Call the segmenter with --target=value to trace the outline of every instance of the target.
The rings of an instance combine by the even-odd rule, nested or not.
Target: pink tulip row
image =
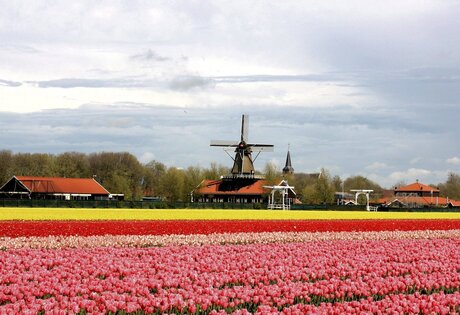
[[[0,314],[32,313],[59,314],[74,314],[84,310],[89,313],[142,312],[150,314],[173,313],[257,313],[262,314],[283,312],[288,314],[319,313],[387,312],[446,313],[459,312],[460,298],[460,238],[415,239],[401,238],[385,240],[324,240],[304,242],[266,243],[235,245],[169,245],[161,247],[142,247],[121,248],[111,247],[44,249],[8,249],[0,253]]]
[[[460,230],[424,230],[422,231],[389,231],[367,232],[275,232],[253,233],[226,233],[203,235],[204,234],[178,235],[117,235],[95,236],[58,236],[36,237],[0,237],[0,249],[38,248],[46,248],[50,249],[67,248],[128,247],[153,247],[175,245],[200,245],[249,244],[254,243],[258,244],[304,242],[319,241],[346,240],[386,240],[409,239],[429,239],[452,238],[460,238]]]

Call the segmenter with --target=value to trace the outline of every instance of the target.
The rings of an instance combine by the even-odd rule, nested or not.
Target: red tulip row
[[[340,240],[262,244],[181,246],[173,245],[143,248],[101,248],[23,249],[7,249],[0,254],[0,314],[32,313],[69,314],[81,312],[98,313],[134,312],[150,314],[173,313],[181,314],[250,313],[268,314],[282,312],[288,314],[323,313],[349,313],[370,312],[435,313],[446,314],[460,311],[460,238],[446,238],[442,239],[351,240]]]
[[[460,229],[460,220],[412,220],[407,220],[170,220],[142,221],[125,221],[121,220],[107,221],[2,221],[0,227],[0,236],[16,237],[23,236],[38,236],[61,235],[67,236],[78,235],[82,236],[101,235],[157,235],[180,234],[186,235],[191,234],[231,233],[252,232],[314,232],[365,231],[388,231],[443,230]]]

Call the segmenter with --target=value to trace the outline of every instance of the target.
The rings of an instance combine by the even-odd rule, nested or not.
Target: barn
[[[213,203],[263,203],[267,201],[267,197],[269,193],[269,189],[263,188],[266,183],[264,180],[260,179],[249,178],[245,180],[239,180],[237,181],[228,179],[224,177],[220,180],[203,180],[197,188],[193,191],[192,201],[196,202]]]
[[[21,176],[14,176],[0,187],[0,198],[17,199],[37,199],[70,200],[107,200],[112,196],[106,189],[93,178],[71,178],[49,177]]]

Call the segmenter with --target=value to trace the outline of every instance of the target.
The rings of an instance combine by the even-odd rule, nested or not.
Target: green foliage
[[[305,186],[302,191],[303,198],[303,202],[310,204],[330,204],[334,202],[334,195],[335,189],[330,175],[328,171],[323,168],[321,171],[320,176],[310,176],[304,179]]]
[[[336,192],[340,192],[344,188],[343,183],[343,182],[340,177],[341,176],[335,175],[332,179],[332,185],[335,191]]]
[[[135,156],[127,152],[103,152],[87,154],[75,152],[68,152],[56,155],[36,153],[13,153],[7,150],[0,150],[0,186],[15,175],[73,177],[89,178],[93,176],[111,193],[120,193],[125,194],[125,200],[139,200],[144,196],[152,196],[159,197],[165,202],[190,201],[190,194],[200,183],[204,179],[217,179],[230,172],[230,168],[214,163],[208,168],[203,168],[199,166],[191,166],[186,169],[168,167],[164,164],[154,160],[144,165],[140,163]],[[322,169],[320,177],[316,174],[305,174],[299,173],[282,175],[277,166],[272,163],[267,163],[263,171],[269,183],[274,184],[284,177],[295,190],[304,203],[313,204],[334,203],[334,192],[344,189],[346,193],[353,189],[374,189],[371,198],[379,198],[383,193],[383,189],[376,183],[363,176],[352,176],[343,180],[338,176],[331,176],[327,170]],[[438,184],[442,196],[460,200],[460,174],[450,173],[445,183]],[[168,203],[162,203],[154,207],[163,207]]]
[[[264,175],[268,185],[273,185],[278,184],[281,176],[281,172],[276,164],[272,162],[267,162],[264,168]]]
[[[353,176],[348,178],[344,181],[344,185],[345,191],[349,191],[355,189],[370,189],[374,191],[370,194],[371,199],[375,199],[380,198],[383,194],[383,189],[381,186],[365,177],[360,175],[356,175],[358,176]]]
[[[162,196],[164,196],[166,200],[170,202],[183,201],[182,199],[184,195],[185,179],[184,172],[181,170],[171,166],[161,178],[159,183],[160,187],[159,190]]]
[[[18,153],[13,156],[12,163],[11,171],[12,173],[10,177],[14,175],[22,175],[24,176],[33,174],[33,176],[54,176],[54,160],[52,155],[35,153],[36,154],[24,153]]]
[[[330,175],[328,171],[323,168],[322,170],[321,168],[321,174],[315,184],[315,189],[316,199],[318,204],[329,204],[334,202],[334,194],[335,190],[332,184],[332,180]]]
[[[144,173],[144,169],[135,156],[129,153],[125,152],[116,153],[112,152],[103,152],[101,153],[93,153],[88,156],[90,171],[103,186],[112,193],[124,193],[127,199],[139,199],[143,194],[141,186],[142,180]]]
[[[203,172],[203,178],[215,180],[219,179],[221,176],[226,174],[230,173],[230,169],[224,166],[216,164],[217,163],[211,163],[211,165],[209,169],[205,169]]]
[[[13,163],[13,155],[11,151],[6,150],[2,150],[1,152],[0,150],[0,185],[1,185],[11,178],[13,176],[12,174],[12,170],[11,170]]]
[[[445,197],[448,197],[452,199],[460,200],[460,175],[452,172],[448,174],[448,176],[447,180],[445,183],[439,184],[440,194]]]

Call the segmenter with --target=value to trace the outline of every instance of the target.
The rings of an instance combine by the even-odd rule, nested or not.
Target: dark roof
[[[292,166],[290,154],[290,152],[288,149],[286,160],[285,167],[283,169],[283,173],[292,173],[294,172],[294,168]]]
[[[262,186],[267,184],[265,180],[254,180],[243,185],[236,185],[232,187],[229,183],[223,180],[203,180],[194,193],[198,194],[209,195],[261,195],[269,191]]]

